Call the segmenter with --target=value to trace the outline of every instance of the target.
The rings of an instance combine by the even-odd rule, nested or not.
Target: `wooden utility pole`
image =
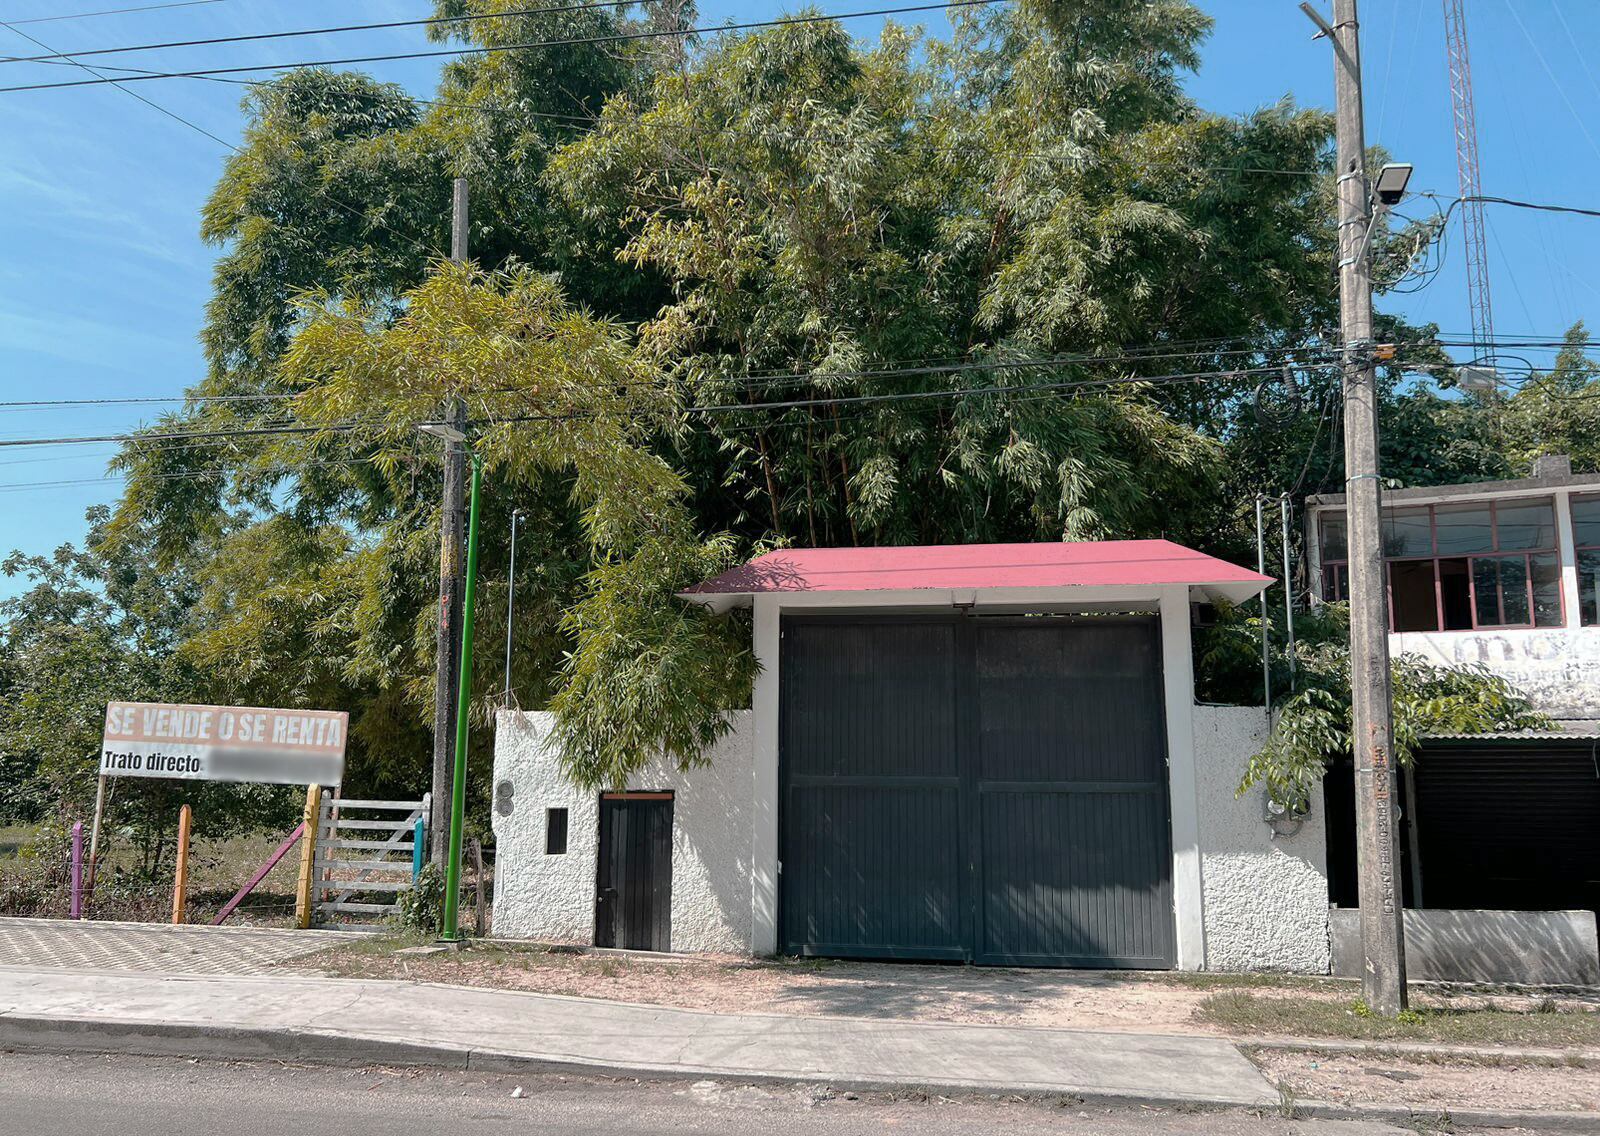
[[[446,439],[444,445],[441,523],[440,579],[436,641],[436,666],[431,811],[428,827],[432,860],[441,870],[445,867],[452,787],[464,568],[462,554],[467,456],[463,442]],[[466,178],[455,178],[453,185],[451,260],[459,264],[467,259],[469,198]],[[466,407],[460,398],[453,398],[446,410],[446,422],[464,435],[466,427]]]
[[[1357,0],[1334,0],[1334,20],[1331,29],[1303,4],[1332,40],[1336,66],[1338,232],[1349,557],[1352,710],[1360,916],[1363,951],[1363,996],[1373,1012],[1392,1017],[1406,1008],[1403,913],[1397,869],[1399,836],[1394,819],[1396,777],[1393,761],[1393,734],[1387,604],[1381,529],[1381,488],[1378,469],[1379,427],[1368,233],[1373,221],[1372,192],[1366,172]]]

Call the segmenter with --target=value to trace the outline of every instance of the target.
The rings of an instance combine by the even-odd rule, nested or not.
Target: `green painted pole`
[[[462,852],[474,628],[474,601],[478,562],[479,502],[482,467],[481,457],[475,452],[472,457],[466,576],[463,598],[463,622],[457,708],[456,736],[448,854],[441,939],[452,942],[458,938],[459,882]]]

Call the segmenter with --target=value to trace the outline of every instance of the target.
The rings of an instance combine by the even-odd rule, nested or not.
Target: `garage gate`
[[[785,952],[819,956],[963,961],[999,965],[1171,968],[1175,961],[1165,728],[1158,619],[1143,616],[1005,617],[954,615],[947,617],[785,617],[782,630],[780,927]]]

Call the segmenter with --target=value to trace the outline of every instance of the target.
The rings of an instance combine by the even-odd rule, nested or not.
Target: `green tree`
[[[1527,475],[1536,457],[1548,454],[1566,454],[1572,456],[1575,472],[1600,472],[1600,364],[1591,353],[1591,337],[1581,320],[1566,333],[1563,344],[1549,372],[1535,372],[1508,398],[1490,397],[1488,415],[1504,432],[1508,461],[1518,475]]]
[[[1300,489],[1340,476],[1326,353],[1289,425],[1254,413],[1262,373],[1327,345],[1334,309],[1329,116],[1285,102],[1239,118],[1208,114],[1184,93],[1210,21],[1187,0],[1024,0],[958,12],[947,44],[892,26],[870,44],[825,21],[699,41],[679,36],[472,55],[445,67],[436,99],[421,100],[357,74],[308,70],[250,89],[246,135],[206,207],[203,233],[221,249],[204,338],[210,370],[193,401],[119,456],[130,481],[109,536],[149,551],[159,569],[187,564],[197,592],[180,654],[208,673],[221,700],[322,703],[354,709],[352,778],[398,792],[421,788],[430,698],[440,479],[438,452],[412,429],[461,392],[481,422],[493,489],[485,504],[480,630],[497,639],[516,595],[514,690],[523,705],[556,709],[571,771],[588,784],[618,779],[656,745],[691,763],[741,694],[752,664],[730,628],[681,610],[672,590],[768,544],[952,542],[1164,535],[1237,556],[1247,540],[1240,503],[1265,486]],[[438,25],[435,37],[481,46],[689,26],[694,9],[682,0],[524,12],[516,0],[440,0],[440,15],[517,14]],[[1387,395],[1407,477],[1489,460],[1466,404],[1396,380]],[[483,274],[429,273],[445,243],[451,176],[472,181],[471,251]],[[486,652],[473,705],[482,715],[500,684]],[[516,582],[507,577],[511,511],[525,513]]]
[[[104,538],[106,510],[90,511],[91,530],[85,547],[62,546],[52,557],[29,557],[14,553],[0,566],[8,576],[23,578],[27,587],[0,605],[0,750],[7,756],[5,806],[11,817],[45,821],[48,832],[58,832],[74,819],[85,819],[94,791],[107,700],[204,701],[208,693],[207,675],[183,655],[199,589],[184,571],[160,570],[138,549],[108,544]],[[119,777],[113,791],[106,831],[129,827],[146,876],[160,872],[175,833],[178,808],[185,801],[194,804],[197,834],[216,835],[282,822],[294,812],[291,797],[273,787],[208,784]]]
[[[400,497],[420,445],[416,427],[456,398],[465,404],[491,493],[562,484],[584,535],[586,572],[561,624],[571,643],[552,702],[568,772],[580,785],[615,785],[660,752],[688,766],[729,727],[725,711],[742,703],[755,668],[746,633],[736,622],[678,602],[674,592],[730,564],[735,548],[725,536],[702,542],[684,502],[684,481],[649,445],[656,432],[670,429],[676,409],[656,369],[637,354],[623,328],[574,308],[551,279],[522,268],[490,273],[448,265],[404,297],[404,314],[389,322],[372,306],[316,294],[302,302],[301,329],[283,360],[281,380],[297,390],[292,412],[317,431],[275,443],[283,456],[337,439],[366,453],[363,462]],[[388,573],[357,572],[346,617],[327,620],[343,638],[339,666],[384,682],[407,677],[418,702],[428,697],[435,607],[419,588],[397,588]],[[369,536],[369,553],[380,560],[401,559],[422,539],[411,513],[400,513]],[[397,625],[410,627],[410,651],[384,634],[348,635],[366,611],[390,611],[409,590],[411,605]],[[493,701],[492,678],[479,673],[480,710]],[[238,621],[217,630],[232,644],[243,638]]]
[[[1297,644],[1292,658],[1282,649],[1287,640],[1281,623],[1274,628],[1270,657],[1276,717],[1267,742],[1247,763],[1238,792],[1260,785],[1271,800],[1293,813],[1306,810],[1331,762],[1353,753],[1348,607],[1329,603],[1296,615]],[[1443,667],[1412,653],[1392,659],[1394,758],[1402,766],[1411,762],[1422,739],[1434,733],[1488,733],[1527,728],[1547,728],[1550,724],[1512,684],[1481,666]],[[1261,698],[1260,616],[1231,608],[1217,626],[1204,630],[1195,643],[1200,700],[1259,705]]]

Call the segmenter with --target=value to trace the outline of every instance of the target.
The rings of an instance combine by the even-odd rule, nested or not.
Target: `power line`
[[[958,8],[990,6],[1001,0],[950,0],[944,3],[927,3],[849,12],[787,17],[758,21],[731,22],[722,25],[694,27],[674,30],[648,29],[625,33],[462,48],[452,48],[274,64],[236,66],[110,78],[16,85],[0,88],[0,93],[82,87],[123,82],[139,82],[170,78],[200,78],[212,76],[430,58],[472,56],[564,46],[587,46],[703,34],[715,34],[764,28],[794,26]]]
[[[120,79],[108,78],[88,65],[74,60],[67,61],[94,76],[94,80],[80,82],[110,83],[120,90],[162,114],[226,147],[233,149],[229,143],[197,124],[162,105],[155,102],[134,91],[128,90]],[[10,22],[0,21],[0,25],[34,44],[49,50],[49,45]]]
[[[0,57],[0,63],[50,62],[59,59],[240,43],[444,24],[470,23],[495,19],[508,19],[526,16],[546,16],[593,10],[626,8],[638,0],[594,0],[594,3],[580,3],[544,8],[526,8],[494,13],[463,14],[458,16],[421,18],[236,35],[179,41],[170,41],[23,57]]]
[[[125,83],[138,78],[150,78],[155,76],[132,76],[124,78],[109,78],[89,65],[69,58],[67,62],[97,77],[93,80],[79,82],[107,83],[151,108],[213,141],[235,154],[241,153],[240,148],[164,106],[126,87]],[[443,257],[442,251],[426,246],[414,238],[395,230],[385,222],[368,217],[366,213],[340,200],[320,185],[300,183],[325,200],[367,223],[375,224],[428,255]],[[0,25],[49,51],[49,45],[10,23],[0,20]],[[299,175],[290,166],[290,179],[297,179]]]
[[[964,397],[998,394],[1095,389],[1121,385],[1151,385],[1242,377],[1253,374],[1278,373],[1281,368],[1275,365],[1226,371],[1182,372],[1163,375],[1071,380],[1053,383],[939,389],[926,391],[834,396],[755,403],[680,408],[680,413],[695,414],[743,413],[748,411]],[[220,439],[247,437],[310,435],[392,425],[381,420],[369,419],[310,425],[293,422],[226,429],[9,439],[0,439],[0,448],[111,443],[125,442],[139,444],[169,440]],[[471,420],[470,425],[491,426],[510,423],[572,421],[601,416],[601,411],[500,416]],[[440,423],[426,420],[410,424],[415,428]]]
[[[168,2],[121,8],[12,20],[11,24],[31,24],[92,18],[198,6],[224,2],[226,0],[170,0]]]

